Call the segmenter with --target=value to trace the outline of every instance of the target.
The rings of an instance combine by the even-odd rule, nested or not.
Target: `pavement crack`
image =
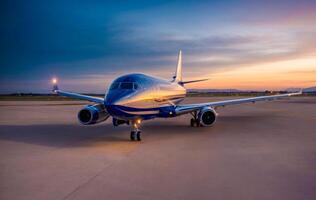
[[[116,163],[113,163],[106,165],[98,172],[93,176],[91,176],[88,180],[77,186],[74,190],[69,193],[64,197],[63,196],[62,200],[65,200],[69,198],[78,191],[83,188],[91,182],[100,175],[101,175],[103,171],[115,164]],[[133,151],[128,153],[123,157],[128,158],[129,156],[129,155],[133,153]]]
[[[64,197],[63,196],[62,200],[65,200],[72,196],[72,195],[78,191],[83,188],[91,182],[100,175],[101,175],[104,170],[112,165],[113,164],[109,164],[109,165],[104,166],[102,169],[93,176],[88,179],[88,180],[77,186],[74,190],[69,193]]]

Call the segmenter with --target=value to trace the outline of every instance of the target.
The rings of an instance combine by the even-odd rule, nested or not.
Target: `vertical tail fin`
[[[178,56],[178,61],[176,70],[175,75],[173,78],[175,79],[172,81],[180,83],[181,81],[182,83],[182,52],[180,49]]]

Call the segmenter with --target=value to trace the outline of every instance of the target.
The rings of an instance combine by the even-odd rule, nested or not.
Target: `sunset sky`
[[[207,82],[192,84],[188,88],[212,88],[216,89],[227,88],[258,90],[316,86],[316,1],[185,1],[70,1],[62,0],[46,1],[1,1],[1,18],[0,93],[23,92],[49,92],[51,88],[50,81],[52,77],[58,77],[62,89],[81,92],[102,93],[116,76],[133,72],[140,72],[171,79],[175,70],[178,50],[183,50],[183,76],[185,80],[200,78],[211,78]]]

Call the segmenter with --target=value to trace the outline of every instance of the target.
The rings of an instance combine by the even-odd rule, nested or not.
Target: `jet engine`
[[[200,125],[205,126],[211,126],[216,120],[217,114],[215,110],[213,108],[209,107],[206,107],[202,108],[198,114],[198,121]]]
[[[110,116],[105,109],[105,107],[101,104],[98,104],[94,105],[89,105],[80,110],[78,114],[78,119],[81,124],[85,125],[89,125],[99,123],[104,121]]]

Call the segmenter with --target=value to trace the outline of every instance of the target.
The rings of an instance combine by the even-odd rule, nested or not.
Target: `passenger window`
[[[120,89],[133,89],[133,83],[129,82],[122,82],[120,85]]]

